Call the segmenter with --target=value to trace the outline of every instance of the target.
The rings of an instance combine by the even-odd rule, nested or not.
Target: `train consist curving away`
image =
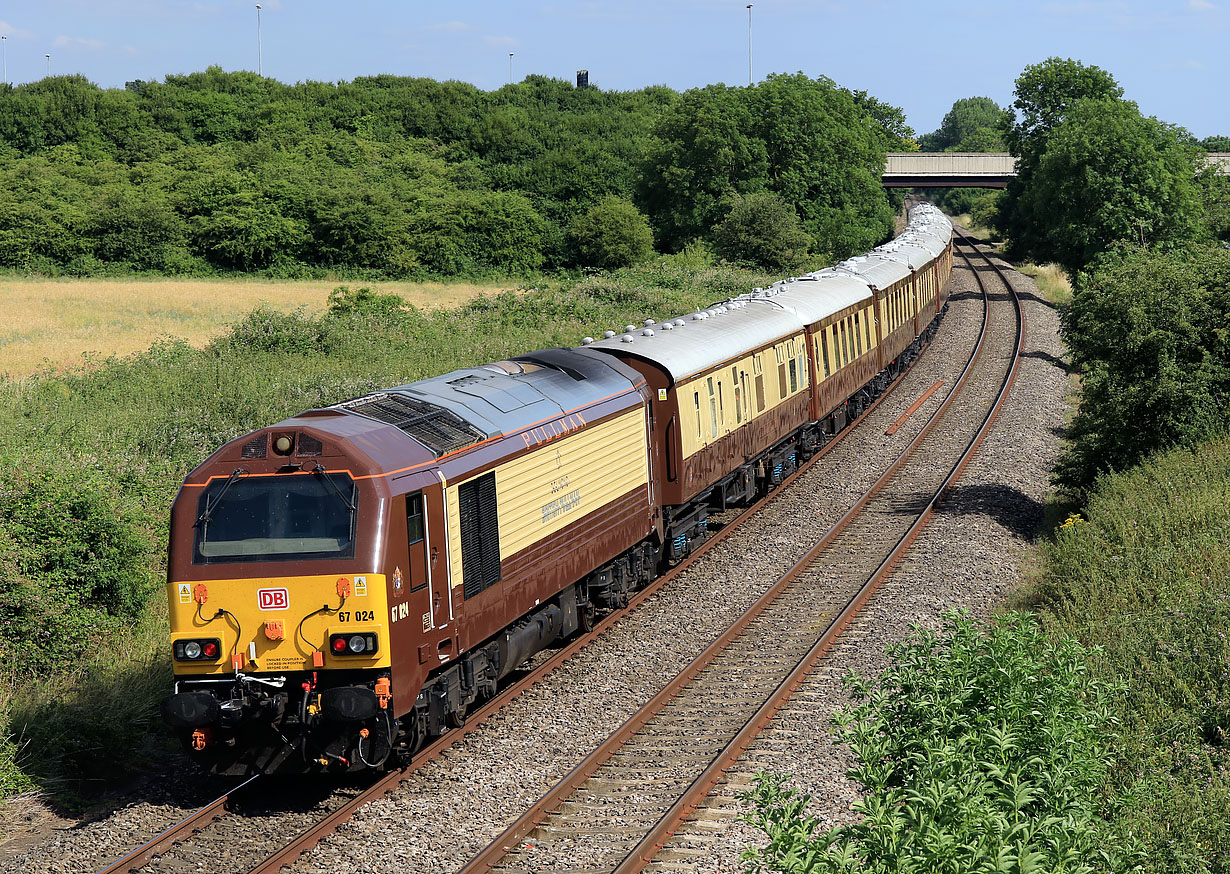
[[[597,612],[613,609],[703,538],[710,512],[748,501],[778,484],[882,391],[936,329],[952,264],[952,224],[926,204],[912,208],[905,233],[867,255],[668,321],[652,323],[573,348],[549,349],[412,383],[307,412],[229,442],[189,475],[173,505],[168,583],[175,689],[162,705],[163,716],[204,763],[219,773],[340,771],[390,767],[463,718],[470,703],[494,695],[500,680],[552,642],[589,628]]]

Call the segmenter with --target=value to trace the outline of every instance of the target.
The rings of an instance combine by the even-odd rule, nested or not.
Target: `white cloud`
[[[488,35],[483,37],[483,41],[489,46],[503,48],[515,48],[519,46],[519,42],[516,38],[506,35]]]
[[[1188,0],[1188,8],[1194,10],[1201,11],[1214,10],[1218,8],[1217,5],[1207,0]]]
[[[425,29],[429,31],[437,32],[460,33],[470,31],[470,26],[468,23],[455,20],[427,26]]]
[[[53,46],[57,48],[74,47],[82,47],[96,50],[104,48],[106,44],[101,41],[63,35],[58,35],[53,42]]]
[[[34,35],[30,32],[16,28],[4,21],[0,21],[0,34],[10,37],[14,37],[22,39],[28,39]]]
[[[1195,59],[1189,59],[1183,64],[1187,69],[1197,71],[1202,71],[1206,69],[1205,64]]]

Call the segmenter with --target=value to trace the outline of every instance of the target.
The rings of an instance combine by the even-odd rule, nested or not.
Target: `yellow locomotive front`
[[[163,716],[195,756],[216,772],[344,770],[382,766],[392,756],[398,736],[391,700],[390,592],[402,592],[401,566],[386,568],[388,496],[371,453],[355,448],[374,442],[351,417],[291,420],[227,444],[188,477],[173,507],[167,590],[175,689],[162,705]]]

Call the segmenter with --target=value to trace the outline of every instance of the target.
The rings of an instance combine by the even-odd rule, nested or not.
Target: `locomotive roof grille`
[[[451,411],[421,399],[397,392],[382,392],[339,404],[339,408],[393,425],[424,445],[438,456],[464,448],[485,439],[487,435]]]

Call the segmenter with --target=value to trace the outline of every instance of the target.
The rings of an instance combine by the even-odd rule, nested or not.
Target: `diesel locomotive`
[[[389,389],[307,412],[226,443],[188,476],[172,508],[168,585],[175,685],[161,712],[192,754],[217,773],[344,771],[390,767],[453,725],[531,655],[592,625],[596,613],[622,607],[631,593],[695,548],[714,509],[743,503],[778,484],[881,392],[933,332],[945,306],[952,259],[952,226],[942,213],[926,204],[912,208],[904,234],[868,254],[681,316],[565,348],[547,349]]]

